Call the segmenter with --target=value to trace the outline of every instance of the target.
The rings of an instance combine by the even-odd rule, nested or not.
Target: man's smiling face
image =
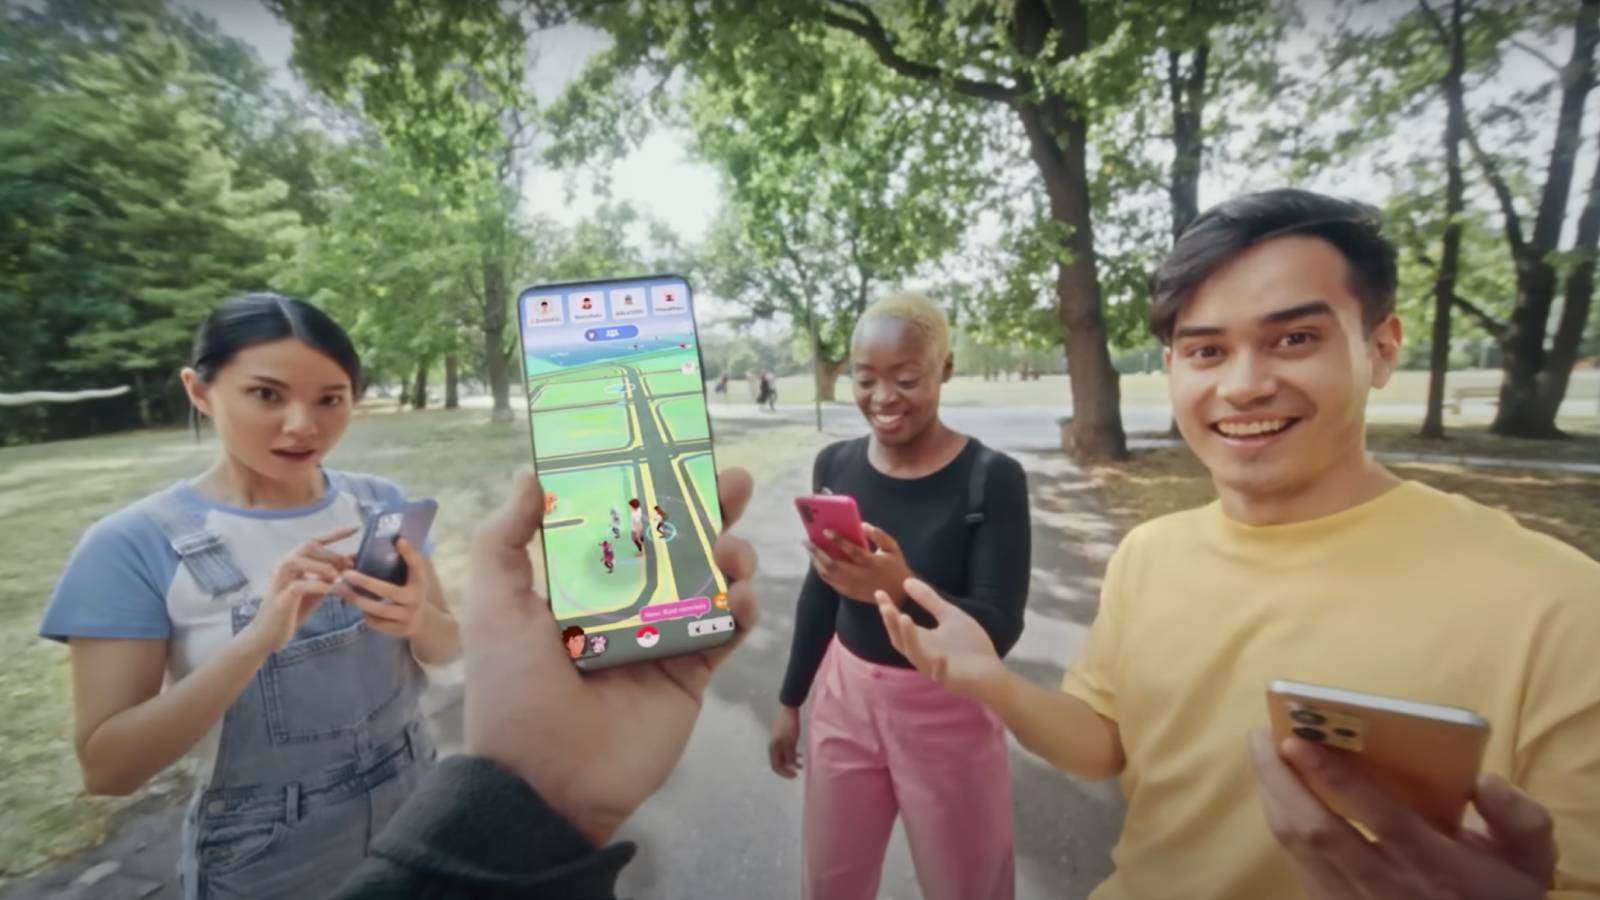
[[[1392,315],[1367,334],[1346,261],[1334,245],[1315,237],[1285,236],[1258,243],[1219,267],[1201,283],[1177,316],[1167,360],[1173,413],[1185,440],[1209,470],[1220,493],[1230,493],[1246,504],[1253,499],[1287,499],[1316,489],[1321,478],[1336,477],[1365,458],[1365,408],[1369,389],[1384,386],[1393,370],[1400,339],[1399,323]]]

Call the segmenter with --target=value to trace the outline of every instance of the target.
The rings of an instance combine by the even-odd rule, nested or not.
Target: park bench
[[[1453,413],[1460,414],[1463,402],[1468,399],[1493,399],[1497,404],[1500,391],[1499,386],[1467,386],[1450,389],[1451,400],[1448,406]]]

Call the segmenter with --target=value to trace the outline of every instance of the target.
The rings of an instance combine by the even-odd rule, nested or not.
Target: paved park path
[[[761,559],[758,593],[764,605],[761,626],[713,680],[685,762],[618,836],[640,842],[640,852],[623,876],[619,894],[643,900],[790,898],[799,896],[801,784],[778,779],[767,767],[765,746],[788,649],[794,606],[806,564],[789,500],[809,490],[810,462],[788,468],[755,472],[758,489],[740,531],[757,546]],[[1059,682],[1064,661],[1076,655],[1095,612],[1099,583],[1118,536],[1080,472],[1058,452],[1055,418],[1049,410],[955,407],[946,411],[951,424],[1018,458],[1028,473],[1033,516],[1033,576],[1024,634],[1008,660],[1013,668],[1043,685]],[[1121,824],[1122,806],[1114,783],[1087,784],[1065,777],[1014,745],[1011,760],[1017,844],[1019,898],[1081,898],[1110,871],[1109,851]],[[106,844],[0,893],[9,898],[177,898],[175,864],[182,807],[171,798],[152,798],[119,817]],[[811,422],[810,408],[782,408],[777,414],[719,404],[715,428],[723,441],[777,423]],[[902,830],[897,827],[885,867],[880,897],[909,899],[920,896]],[[460,748],[460,691],[433,691],[426,700],[445,751]],[[865,428],[853,408],[825,409],[824,430],[837,439],[859,435]]]

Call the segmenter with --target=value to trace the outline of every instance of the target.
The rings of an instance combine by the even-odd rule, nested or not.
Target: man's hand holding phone
[[[1341,753],[1292,736],[1279,744],[1268,729],[1259,729],[1250,735],[1249,752],[1270,830],[1290,857],[1302,883],[1313,898],[1442,897],[1508,900],[1544,897],[1554,880],[1556,853],[1551,817],[1536,801],[1493,774],[1480,775],[1472,804],[1477,813],[1456,835],[1439,831],[1409,806],[1383,792]],[[1312,786],[1335,798],[1374,833],[1379,842],[1370,842],[1342,817],[1332,812],[1313,791]]]
[[[528,546],[541,527],[545,509],[543,491],[531,471],[523,471],[503,507],[481,526],[473,541],[469,595],[476,599],[464,627],[466,665],[465,748],[523,777],[555,809],[597,846],[606,843],[623,821],[657,789],[682,756],[711,675],[755,624],[757,611],[750,583],[756,567],[756,551],[746,542],[725,532],[714,543],[715,563],[728,579],[727,602],[738,627],[732,641],[709,650],[582,674],[572,666],[547,599],[535,589]],[[725,528],[737,521],[750,496],[752,481],[743,469],[730,469],[718,474],[719,497]]]

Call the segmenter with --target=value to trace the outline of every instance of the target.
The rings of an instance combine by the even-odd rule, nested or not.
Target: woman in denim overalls
[[[343,434],[360,381],[360,362],[345,332],[313,306],[275,295],[252,295],[226,302],[202,325],[183,381],[192,404],[216,424],[222,452],[208,472],[145,498],[92,526],[74,552],[43,620],[41,634],[70,643],[75,699],[77,753],[90,793],[128,794],[186,754],[198,762],[199,786],[185,816],[181,873],[186,898],[326,896],[364,857],[372,840],[432,764],[436,752],[417,708],[426,666],[451,662],[459,655],[459,633],[422,548],[398,545],[410,569],[405,585],[387,584],[352,570],[352,557],[371,512],[405,500],[397,486],[378,478],[325,470],[319,465]]]

